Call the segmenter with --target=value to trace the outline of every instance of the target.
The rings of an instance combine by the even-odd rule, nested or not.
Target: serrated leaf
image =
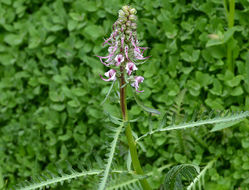
[[[114,80],[111,85],[111,86],[108,91],[108,92],[105,97],[105,98],[101,103],[100,105],[103,105],[109,96],[114,85],[116,80]]]
[[[192,181],[188,187],[187,186],[187,190],[196,190],[196,186],[198,187],[197,189],[201,190],[203,186],[203,190],[205,188],[204,183],[204,178],[207,170],[211,168],[217,159],[216,157],[215,159],[211,160],[199,173]]]
[[[115,129],[113,137],[113,140],[110,146],[110,150],[108,156],[107,165],[106,163],[105,170],[103,176],[103,177],[100,184],[99,185],[98,190],[104,190],[106,186],[108,175],[109,177],[109,171],[110,173],[111,166],[115,151],[119,136],[124,126],[123,123],[121,126]]]
[[[98,175],[104,171],[100,170],[82,171],[81,172],[73,171],[71,171],[71,174],[66,174],[62,172],[60,172],[60,168],[58,168],[58,172],[60,174],[54,174],[55,173],[48,172],[47,179],[42,178],[38,176],[37,178],[33,178],[32,182],[27,182],[23,184],[19,184],[18,187],[15,188],[15,190],[30,190],[41,189],[44,187],[49,187],[53,184],[61,183],[62,185],[64,182],[65,181],[70,181],[71,179],[75,179],[81,177],[92,175]]]
[[[126,161],[126,166],[128,171],[131,171],[131,165],[132,161],[130,151],[128,151],[128,153]]]
[[[165,190],[184,190],[184,186],[182,182],[182,181],[183,176],[186,180],[191,181],[193,180],[195,176],[199,173],[199,169],[200,170],[198,166],[189,164],[181,164],[183,165],[174,166],[166,175],[163,188]]]
[[[214,126],[210,131],[210,132],[214,132],[227,128],[231,127],[241,122],[241,120],[237,120],[239,121],[234,121],[227,123],[219,123]]]
[[[203,125],[210,124],[214,124],[230,122],[239,120],[249,117],[249,111],[245,111],[243,112],[239,112],[235,113],[227,114],[224,116],[219,116],[203,120],[193,121],[190,122],[177,124],[178,125],[173,124],[167,127],[163,128],[159,128],[155,130],[148,132],[136,139],[136,141],[138,141],[146,137],[155,133],[166,131],[175,130],[186,129],[195,127],[199,127]]]
[[[159,126],[159,129],[163,128],[163,126],[165,126],[167,122],[167,115],[168,117],[167,111],[164,115],[162,120]]]
[[[115,124],[120,125],[124,122],[120,119],[112,115],[106,111],[105,112],[107,115],[110,121]]]

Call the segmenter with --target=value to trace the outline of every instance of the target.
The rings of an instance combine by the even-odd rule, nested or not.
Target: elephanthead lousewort
[[[126,83],[130,83],[132,87],[134,87],[137,92],[144,92],[139,90],[139,83],[143,82],[144,78],[141,76],[135,76],[135,71],[138,71],[137,65],[142,64],[145,59],[149,58],[149,56],[144,58],[143,53],[149,47],[140,47],[137,37],[136,30],[137,26],[136,21],[136,9],[132,8],[129,6],[123,6],[121,10],[119,10],[119,17],[117,21],[113,25],[113,31],[108,39],[104,41],[103,45],[109,45],[108,52],[110,53],[106,56],[97,56],[100,60],[105,66],[110,68],[110,70],[104,74],[106,78],[105,78],[100,75],[104,81],[114,81],[120,76],[122,72],[125,72],[124,76]]]

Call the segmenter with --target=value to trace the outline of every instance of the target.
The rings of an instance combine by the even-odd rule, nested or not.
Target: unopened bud
[[[131,35],[129,34],[133,32],[130,30],[126,30],[125,33],[129,35]]]
[[[119,11],[119,17],[125,17],[125,15],[124,11],[120,10]]]
[[[129,6],[125,5],[127,6],[123,6],[122,8],[125,14],[128,15],[129,15]]]
[[[126,25],[123,25],[121,26],[123,30],[126,30],[127,29]]]
[[[129,18],[129,20],[134,20],[135,21],[136,20],[136,16],[134,15],[130,15]]]
[[[132,14],[136,14],[137,12],[135,8],[131,8],[133,9],[130,9],[130,13]]]
[[[119,18],[119,22],[122,24],[126,23],[127,19],[127,17],[121,17],[123,18]]]
[[[117,25],[117,27],[120,27],[118,26],[122,24],[120,21],[120,19],[115,22]]]
[[[121,28],[119,28],[121,27],[117,28],[117,33],[119,34],[121,32]]]
[[[132,29],[136,29],[137,28],[137,24],[136,23],[132,23],[131,26]]]
[[[126,23],[126,26],[131,26],[132,22],[131,24],[131,21],[128,20]]]

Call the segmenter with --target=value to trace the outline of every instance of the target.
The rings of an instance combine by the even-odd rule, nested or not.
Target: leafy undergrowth
[[[138,11],[138,35],[142,45],[149,46],[150,61],[141,67],[145,80],[141,87],[145,91],[138,96],[146,106],[155,107],[162,113],[166,110],[170,110],[179,101],[176,97],[186,88],[179,113],[180,120],[182,112],[193,115],[195,110],[215,109],[248,110],[249,104],[249,89],[248,16],[249,2],[242,0],[236,1],[235,27],[228,29],[225,12],[222,1],[205,1],[195,0],[190,3],[186,1],[140,0],[128,1],[104,0],[98,1],[76,0],[35,1],[27,0],[1,0],[0,5],[0,114],[0,169],[5,183],[8,187],[46,170],[56,171],[55,163],[67,160],[74,166],[81,164],[95,168],[101,168],[105,164],[100,159],[105,157],[106,146],[109,142],[107,126],[111,125],[104,112],[104,110],[119,118],[119,109],[115,103],[117,96],[114,92],[103,106],[99,106],[109,89],[99,77],[99,73],[103,73],[104,68],[95,55],[103,54],[100,44],[110,31],[118,9],[124,4],[131,3]],[[155,190],[162,184],[164,177],[156,168],[168,164],[192,164],[204,166],[215,157],[219,157],[213,167],[205,172],[206,189],[228,190],[248,187],[249,122],[245,120],[228,129],[217,132],[209,133],[207,128],[203,128],[157,134],[142,140],[140,150],[142,161],[147,171],[154,171],[153,178],[149,178]],[[135,132],[140,136],[147,132],[149,124],[152,125],[163,117],[161,113],[160,117],[152,115],[150,120],[142,119],[137,123],[132,123]],[[52,189],[76,189],[80,186],[88,189],[92,187],[89,183],[98,177],[93,177],[55,187]],[[234,73],[226,69],[226,47],[229,42],[232,46],[235,68]],[[131,100],[128,104],[131,116],[144,118],[146,114]],[[122,163],[126,145],[119,145],[120,158],[114,161]]]

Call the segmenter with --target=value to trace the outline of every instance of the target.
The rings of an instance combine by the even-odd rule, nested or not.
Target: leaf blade
[[[161,113],[157,110],[153,108],[150,108],[144,105],[138,98],[135,92],[134,93],[134,97],[136,102],[144,111],[154,114],[160,115]]]

